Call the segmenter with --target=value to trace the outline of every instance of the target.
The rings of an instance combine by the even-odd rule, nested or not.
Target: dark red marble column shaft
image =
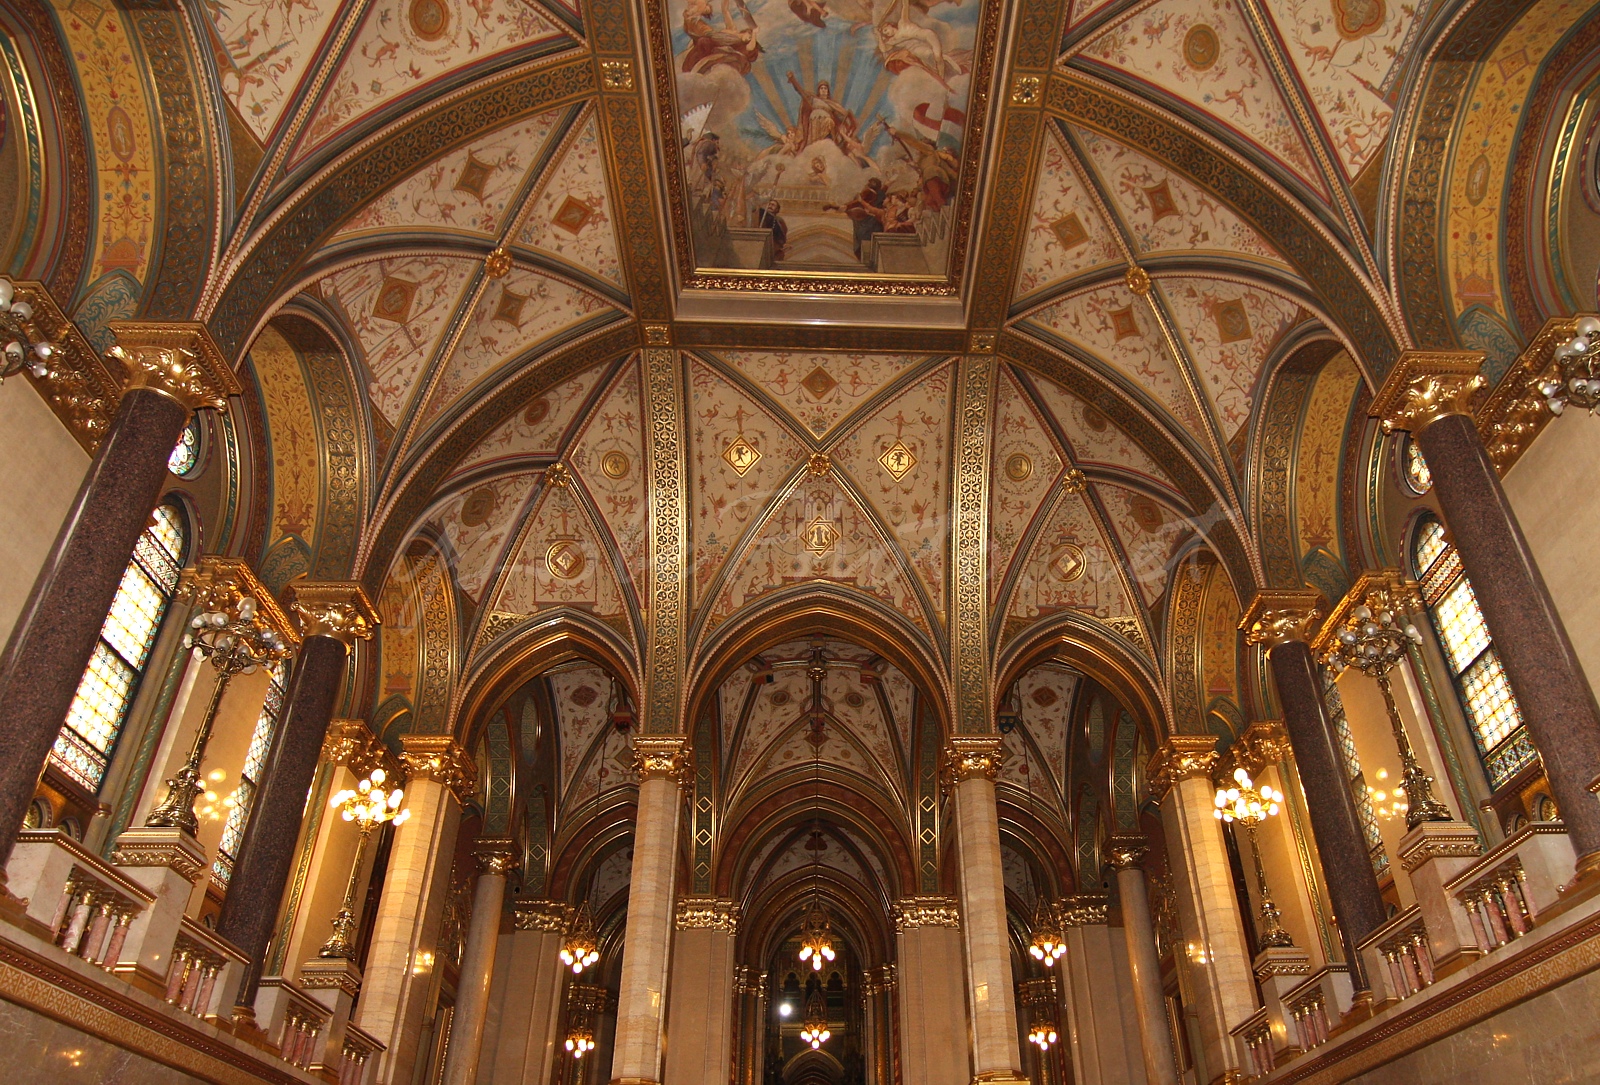
[[[107,433],[92,462],[0,658],[0,824],[0,872],[9,857],[46,760],[79,685],[140,533],[145,529],[166,479],[168,459],[191,412],[168,395],[142,387],[125,390]]]
[[[1538,749],[1572,844],[1580,857],[1600,854],[1600,804],[1586,787],[1600,772],[1600,710],[1559,615],[1471,417],[1452,413],[1413,434],[1431,472],[1438,500],[1533,740]],[[1591,591],[1584,570],[1575,570],[1574,590]]]
[[[1386,921],[1387,916],[1351,789],[1335,745],[1318,675],[1307,643],[1291,640],[1271,647],[1268,659],[1306,799],[1309,816],[1333,907],[1349,950]]]
[[[291,869],[309,791],[320,756],[335,701],[344,677],[347,652],[345,644],[331,636],[307,636],[301,647],[286,690],[284,713],[252,808],[218,921],[217,932],[244,952],[250,962],[236,999],[237,1005],[252,1005],[262,972],[264,957]]]

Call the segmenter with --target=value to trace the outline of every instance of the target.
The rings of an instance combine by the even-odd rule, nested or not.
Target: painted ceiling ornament
[[[605,452],[601,459],[601,468],[605,476],[614,480],[626,478],[632,463],[626,453],[619,450],[614,449]]]
[[[820,478],[827,477],[831,471],[831,460],[827,454],[819,452],[811,455],[808,461],[808,471],[814,477]]]
[[[739,477],[745,476],[762,458],[762,454],[740,430],[723,451],[723,458]]]
[[[838,382],[819,364],[804,378],[800,382],[801,387],[818,400],[822,400],[838,386]]]
[[[1351,41],[1364,37],[1378,29],[1384,22],[1387,14],[1385,0],[1332,0],[1331,4],[1335,17],[1336,26],[1341,37]]]
[[[898,436],[894,443],[887,448],[878,460],[888,474],[897,482],[901,481],[916,465],[918,461],[910,449]]]
[[[552,464],[546,469],[544,477],[546,484],[557,489],[566,489],[572,479],[569,469],[562,463],[558,462]]]
[[[805,548],[819,557],[827,555],[835,548],[839,539],[839,531],[834,521],[820,513],[808,523],[803,534]]]
[[[1220,43],[1214,28],[1200,22],[1190,28],[1183,40],[1183,53],[1185,61],[1196,71],[1205,71],[1216,63],[1220,54]]]
[[[489,253],[485,260],[484,266],[485,274],[492,279],[503,278],[512,268],[512,257],[509,251],[503,247],[498,247]]]
[[[1030,478],[1033,472],[1033,462],[1027,454],[1019,451],[1008,456],[1004,465],[1004,471],[1007,478],[1013,482],[1022,482]]]
[[[1063,490],[1069,494],[1081,495],[1087,491],[1087,478],[1081,469],[1073,467],[1067,470],[1063,477],[1062,484]]]

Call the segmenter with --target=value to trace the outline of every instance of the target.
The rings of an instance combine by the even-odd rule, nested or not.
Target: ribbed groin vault
[[[1584,0],[39,0],[0,0],[0,1035],[0,1070],[23,1082],[395,1085],[1490,1085],[1597,1081],[1600,915],[1600,607],[1591,566],[1600,513],[1600,11]]]

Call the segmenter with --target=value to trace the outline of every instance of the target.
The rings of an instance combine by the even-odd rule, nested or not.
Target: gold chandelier
[[[597,938],[588,906],[584,904],[580,909],[573,926],[560,952],[561,961],[572,969],[574,974],[580,974],[585,968],[593,965],[599,958]]]
[[[581,1059],[590,1051],[594,1049],[595,1045],[591,1029],[585,1024],[575,1026],[570,1032],[565,1042],[565,1048],[576,1059]]]
[[[1040,1048],[1041,1052],[1045,1051],[1058,1040],[1058,1034],[1054,1025],[1048,1022],[1038,1022],[1031,1026],[1028,1036],[1029,1041],[1035,1044]]]
[[[830,924],[826,914],[818,901],[814,900],[805,918],[802,930],[802,945],[798,955],[800,962],[810,961],[814,970],[819,972],[824,966],[824,960],[832,962],[836,955],[832,945]]]
[[[819,1049],[822,1043],[830,1039],[831,1033],[827,1026],[826,1004],[820,986],[813,990],[807,1001],[807,1008],[800,1035],[802,1041],[808,1043],[813,1050]]]
[[[1054,918],[1053,911],[1045,900],[1041,899],[1038,906],[1033,926],[1033,933],[1029,951],[1034,958],[1040,961],[1047,967],[1051,967],[1065,952],[1064,938]]]

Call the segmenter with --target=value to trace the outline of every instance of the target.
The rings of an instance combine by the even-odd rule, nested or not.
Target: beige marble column
[[[1059,908],[1067,951],[1057,965],[1065,1011],[1060,1034],[1070,1047],[1074,1081],[1083,1085],[1139,1085],[1144,1081],[1134,998],[1130,979],[1125,939],[1108,924],[1107,901],[1103,896],[1078,895],[1061,900]]]
[[[1245,939],[1233,877],[1219,820],[1214,815],[1216,789],[1210,777],[1217,760],[1215,736],[1181,735],[1172,736],[1153,756],[1148,773],[1154,795],[1159,796],[1185,943],[1183,966],[1189,969],[1197,999],[1203,1059],[1201,1080],[1209,1081],[1244,1068],[1231,1031],[1257,1010],[1257,994],[1251,969],[1252,952]]]
[[[500,936],[477,1079],[480,1085],[548,1085],[558,1045],[556,1031],[560,1012],[562,983],[567,973],[558,956],[574,910],[563,902],[527,899],[513,903],[513,931]]]
[[[1150,1085],[1177,1085],[1177,1071],[1166,1014],[1159,961],[1145,873],[1141,865],[1148,848],[1144,838],[1136,836],[1112,836],[1106,856],[1116,873],[1128,962],[1146,1078]]]
[[[968,1085],[970,1060],[968,1037],[968,1007],[963,981],[962,944],[958,905],[952,898],[920,895],[897,902],[894,911],[897,935],[900,1011],[901,1081],[908,1085]]]
[[[682,779],[688,770],[689,752],[683,736],[640,736],[633,740],[640,782],[611,1074],[611,1080],[618,1085],[662,1082],[663,1029],[667,983],[674,919],[674,893]]]
[[[739,908],[733,900],[694,896],[678,901],[669,990],[664,1085],[723,1085],[730,1080],[733,1037],[734,952]]]
[[[494,967],[507,876],[517,865],[515,841],[507,839],[485,839],[478,842],[474,849],[480,872],[477,879],[470,921],[461,959],[452,1026],[443,1077],[444,1085],[471,1085],[477,1076]]]
[[[867,1060],[865,1079],[868,1085],[891,1085],[896,1079],[894,1064],[893,1008],[892,1001],[896,986],[895,967],[891,964],[883,964],[863,971],[861,988],[864,999],[863,1027],[865,1039],[863,1046]]]
[[[407,735],[402,738],[402,762],[406,769],[405,806],[412,811],[408,822],[395,830],[364,974],[363,991],[358,1010],[358,1025],[386,1045],[372,1080],[378,1085],[409,1085],[434,976],[435,960],[463,800],[470,794],[477,772],[465,751],[448,735]]]
[[[1025,1080],[1021,1073],[994,782],[1002,753],[998,736],[955,736],[947,750],[947,765],[955,792],[960,887],[972,1030],[974,1080],[995,1081]]]

